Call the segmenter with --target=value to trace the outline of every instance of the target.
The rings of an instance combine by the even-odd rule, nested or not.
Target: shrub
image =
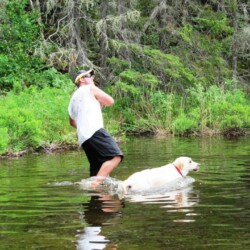
[[[0,135],[1,133],[0,142],[0,154],[6,151],[6,149],[9,143],[9,139],[8,128],[6,127],[0,127]],[[2,126],[1,122],[0,123]]]
[[[173,124],[173,132],[178,134],[183,135],[186,133],[190,133],[195,131],[196,129],[197,131],[198,124],[197,126],[197,121],[192,119],[193,118],[188,117],[182,110],[180,113],[174,121]]]
[[[9,92],[6,96],[2,96],[0,100],[0,118],[2,131],[3,135],[0,142],[0,149],[2,153],[6,152],[7,150],[18,151],[29,148],[36,149],[40,147],[44,147],[53,143],[59,144],[66,141],[72,142],[75,138],[75,134],[72,134],[68,122],[67,107],[70,96],[67,91],[60,89],[45,88],[41,90],[34,86],[25,89],[19,93],[15,90]]]

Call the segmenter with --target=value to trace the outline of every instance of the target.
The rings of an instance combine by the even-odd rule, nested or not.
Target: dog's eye
[[[189,163],[192,163],[192,160],[190,160]]]

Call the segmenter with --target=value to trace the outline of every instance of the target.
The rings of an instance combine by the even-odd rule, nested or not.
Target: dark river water
[[[113,171],[111,178],[102,189],[93,191],[83,188],[76,183],[88,178],[88,163],[83,151],[67,152],[47,155],[43,154],[31,155],[16,159],[0,160],[0,249],[87,249],[120,249],[124,250],[165,249],[250,249],[250,201],[249,197],[250,183],[250,136],[232,140],[220,138],[132,138],[128,141],[120,145],[125,155],[124,160],[117,169]],[[199,172],[190,173],[186,180],[186,184],[178,188],[148,195],[138,195],[122,198],[116,193],[116,185],[119,180],[123,180],[133,173],[142,169],[158,167],[171,162],[179,156],[189,156],[201,164]]]

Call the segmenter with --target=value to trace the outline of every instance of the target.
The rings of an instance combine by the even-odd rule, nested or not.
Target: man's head
[[[81,70],[77,72],[74,78],[74,82],[78,87],[81,78],[89,77],[93,77],[94,75],[94,70],[92,69],[88,69],[90,70]]]

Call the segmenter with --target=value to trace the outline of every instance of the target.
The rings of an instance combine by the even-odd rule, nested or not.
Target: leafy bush
[[[5,39],[1,39],[0,44],[0,66],[1,70],[0,74],[1,90],[8,90],[12,89],[14,82],[18,80],[22,81],[22,84],[28,85],[32,83],[32,79],[31,78],[35,72],[40,71],[42,61],[40,58],[33,55],[39,38],[39,28],[37,24],[37,13],[26,10],[27,0],[19,0],[17,1],[6,1],[5,6],[5,15],[0,24],[1,36]]]
[[[2,127],[2,124],[1,123],[3,122],[0,122],[1,125],[0,129],[0,135],[1,133],[0,142],[0,154],[6,151],[7,147],[9,143],[9,139],[8,128],[6,127]]]
[[[188,90],[184,96],[177,93],[167,93],[157,89],[143,88],[141,84],[136,81],[141,73],[133,73],[133,77],[124,77],[125,72],[122,76],[123,85],[119,79],[112,91],[117,101],[115,109],[112,109],[113,114],[109,111],[109,115],[118,117],[117,113],[119,113],[121,128],[126,131],[136,133],[164,131],[181,135],[194,132],[204,134],[223,133],[231,129],[238,130],[250,127],[250,109],[249,102],[244,93],[240,90],[231,90],[231,86],[227,85],[219,87],[214,85],[206,88],[201,84],[197,84]]]
[[[218,129],[223,132],[232,129],[239,129],[246,128],[250,126],[249,119],[250,115],[250,109],[249,104],[245,95],[241,90],[226,90],[223,87],[211,86],[207,89],[200,86],[202,85],[198,85],[194,88],[190,89],[190,98],[187,102],[190,110],[190,114],[199,119],[200,126],[199,131],[203,131],[207,128],[218,130]]]
[[[197,120],[195,120],[191,119],[188,115],[181,111],[180,113],[174,121],[173,124],[173,130],[172,128],[173,133],[175,133],[180,135],[184,135],[186,133],[190,133],[197,130]]]
[[[18,93],[16,89],[10,92],[5,96],[2,96],[0,100],[0,118],[2,137],[0,143],[0,149],[2,153],[8,150],[14,151],[18,151],[30,148],[35,149],[48,146],[53,143],[57,144],[71,142],[75,140],[75,134],[71,132],[68,122],[67,107],[70,96],[68,91],[60,89],[45,88],[41,90],[34,86],[28,88],[24,88],[23,92]]]

